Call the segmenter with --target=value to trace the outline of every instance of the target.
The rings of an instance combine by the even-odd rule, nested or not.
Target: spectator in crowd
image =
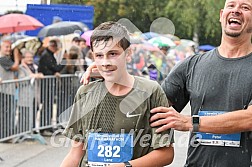
[[[77,45],[72,45],[67,54],[66,52],[65,59],[61,62],[63,63],[64,61],[64,67],[61,71],[60,73],[63,74],[73,74],[77,75],[77,76],[83,72],[83,59],[79,58],[81,57],[81,54],[80,47],[76,46]],[[68,108],[70,104],[68,103],[62,103],[62,99],[66,99],[65,98],[67,95],[69,99],[74,99],[75,94],[76,92],[75,91],[77,88],[77,84],[75,88],[75,86],[73,86],[73,82],[75,82],[75,79],[67,77],[61,78],[60,82],[58,82],[58,85],[60,89],[58,90],[57,101],[58,106],[57,107],[57,117]]]
[[[1,134],[0,138],[6,137],[6,136],[14,133],[14,125],[15,105],[15,98],[14,98],[16,86],[14,82],[12,83],[5,84],[0,86],[0,123],[1,121],[0,128]],[[13,80],[17,78],[18,76],[19,70],[19,66],[20,58],[18,54],[14,58],[14,62],[11,58],[11,41],[2,39],[0,46],[0,77],[2,81],[9,80]]]
[[[134,61],[136,62],[134,62],[137,69],[141,72],[146,65],[145,62],[145,52],[142,50],[138,51],[134,56]]]
[[[87,67],[91,65],[92,64],[94,60],[93,59],[92,52],[93,51],[89,50],[86,55],[86,58],[85,58],[87,65]]]
[[[185,58],[195,55],[194,48],[193,46],[187,46],[185,49],[186,54],[185,52]]]
[[[53,39],[49,41],[48,46],[43,52],[39,61],[38,72],[44,73],[42,74],[45,75],[53,75],[57,77],[60,77],[60,72],[64,67],[65,66],[60,64],[58,65],[54,54],[58,51],[58,44],[56,40]],[[52,92],[56,92],[55,88],[57,83],[55,79],[51,78],[47,78],[43,80],[42,79],[41,88],[41,93],[42,99],[43,109],[41,117],[42,117],[42,122],[39,124],[43,126],[51,125],[51,120],[53,112],[54,97],[54,93],[53,95]],[[40,132],[46,135],[48,135],[52,134],[47,131],[42,131]],[[48,130],[52,131],[52,128]]]
[[[50,40],[48,45],[49,45],[43,52],[39,61],[38,72],[40,72],[44,74],[45,75],[59,75],[59,72],[65,67],[62,65],[58,65],[56,60],[54,56],[55,56],[54,53],[56,53],[58,50],[58,44],[56,40]]]
[[[37,79],[41,79],[45,76],[43,74],[38,72],[38,67],[34,62],[34,54],[30,51],[22,48],[21,52],[22,54],[22,58],[20,67],[20,72],[23,77],[29,77],[32,81],[28,83],[34,84],[33,85],[30,90],[26,82],[22,87],[20,84],[19,90],[19,94],[17,103],[18,109],[18,119],[17,130],[19,133],[22,132],[27,131],[30,129],[29,124],[30,119],[29,119],[32,112],[33,118],[32,116],[33,120],[32,128],[38,128],[39,126],[39,121],[36,120],[41,120],[36,116],[40,116],[42,114],[37,112],[37,111],[41,112],[41,101],[40,99],[41,91],[38,81],[37,83]],[[37,93],[33,94],[32,94],[28,91],[32,91],[31,90]],[[30,107],[32,104],[33,108],[31,109]]]
[[[88,67],[86,59],[88,51],[89,51],[89,48],[86,44],[86,40],[84,38],[80,38],[80,43],[79,44],[81,51],[83,61],[84,59],[84,63],[83,66],[85,72],[87,68]]]
[[[149,79],[157,81],[158,79],[158,71],[155,65],[151,64],[148,66],[149,78]]]
[[[1,76],[2,80],[5,80],[14,79],[18,77],[18,71],[19,67],[20,59],[21,58],[19,54],[14,54],[14,62],[11,57],[12,53],[11,46],[11,42],[8,40],[4,40],[1,42],[0,51],[0,68]]]
[[[44,46],[40,46],[42,47],[39,47],[36,53],[36,55],[35,53],[33,60],[34,58],[34,63],[38,66],[39,65],[39,61],[43,52],[46,48]]]
[[[80,37],[74,37],[72,40],[72,44],[78,46],[80,45]]]
[[[89,60],[92,60],[92,56],[90,57],[89,55],[90,51],[90,47],[86,40],[83,38],[81,38],[80,45],[82,53],[84,57],[86,65],[85,63],[84,68],[85,72],[86,70],[86,69],[89,65],[91,61]]]
[[[65,63],[66,61],[65,65],[66,64],[64,68],[61,70],[61,74],[75,74],[75,72],[79,71],[83,71],[82,65],[83,63],[83,59],[82,59],[80,47],[79,47],[75,45],[72,45],[70,49],[68,54],[66,56]]]
[[[170,48],[169,46],[163,46],[159,47],[159,48],[164,55],[165,57],[167,55]]]
[[[86,41],[84,38],[80,38],[79,46],[81,50],[81,52],[83,56],[84,59],[85,57],[87,52],[84,50],[87,48]]]
[[[163,46],[161,47],[160,48],[160,49],[163,54],[159,55],[161,56],[161,65],[159,69],[158,67],[159,71],[159,80],[160,82],[164,80],[164,79],[173,67],[175,62],[176,61],[170,58],[173,57],[169,55],[169,53],[170,47],[168,46]]]
[[[22,55],[21,66],[25,71],[26,75],[32,78],[42,78],[44,77],[43,73],[39,72],[38,71],[38,67],[34,62],[34,54],[30,51],[25,49],[23,50],[22,51]]]

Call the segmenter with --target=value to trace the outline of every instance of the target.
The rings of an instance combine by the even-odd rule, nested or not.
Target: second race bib
[[[196,140],[202,145],[222,146],[239,147],[240,147],[240,143],[241,133],[229,134],[217,134],[207,133],[197,132],[196,135]],[[220,114],[227,113],[223,111],[200,111],[199,114],[199,116],[212,116]]]

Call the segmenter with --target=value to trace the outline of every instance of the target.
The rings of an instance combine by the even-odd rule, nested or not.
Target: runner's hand
[[[94,64],[96,63],[92,63],[87,69],[85,73],[83,74],[81,78],[80,83],[83,83],[83,85],[87,85],[89,82],[91,76],[95,78],[99,78],[101,77],[99,73],[96,65]]]
[[[158,133],[165,131],[169,129],[174,128],[175,130],[184,131],[189,131],[192,127],[191,118],[190,116],[186,116],[179,113],[172,107],[166,108],[168,107],[158,107],[153,109],[152,108],[151,112],[153,115],[150,119],[151,124],[149,124],[153,127],[158,127],[156,131]]]

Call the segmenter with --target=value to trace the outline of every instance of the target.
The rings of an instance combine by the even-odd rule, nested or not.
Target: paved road
[[[183,165],[184,165],[187,152],[189,137],[189,132],[183,132],[175,131],[175,138],[174,136],[175,143],[175,148],[174,146],[175,151],[175,155],[174,160],[172,164],[167,166],[168,167],[183,167]],[[190,108],[188,104],[182,112],[182,113],[186,115],[190,115]]]
[[[53,142],[49,137],[45,138],[48,144],[47,145],[43,145],[36,141],[25,141],[21,143],[15,144],[0,143],[0,157],[5,161],[0,161],[0,167],[58,167],[65,156],[69,152],[69,147],[59,146],[64,137],[58,134]],[[180,132],[175,131],[175,158],[173,163],[168,167],[182,167],[185,161],[186,154],[188,141],[188,133]],[[189,107],[187,106],[183,113],[189,114]]]

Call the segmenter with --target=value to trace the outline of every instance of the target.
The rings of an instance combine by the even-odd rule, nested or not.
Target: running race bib
[[[241,133],[229,134],[217,134],[207,133],[197,132],[196,135],[196,140],[202,145],[220,146],[241,147],[240,146]],[[223,114],[227,112],[221,111],[200,111],[199,114],[199,116],[212,116],[220,114]]]
[[[88,140],[88,145],[87,149],[88,157],[88,166],[93,167],[101,167],[108,166],[114,163],[120,163],[128,161],[132,159],[133,155],[133,134],[121,134],[101,133],[89,133]]]

